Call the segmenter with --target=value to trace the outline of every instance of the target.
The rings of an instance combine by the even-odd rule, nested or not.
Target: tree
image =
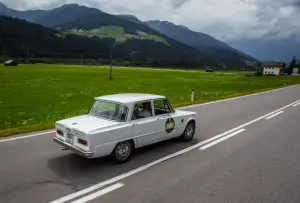
[[[296,57],[294,56],[289,66],[286,71],[286,74],[287,72],[290,76],[293,72],[293,70],[297,62]]]

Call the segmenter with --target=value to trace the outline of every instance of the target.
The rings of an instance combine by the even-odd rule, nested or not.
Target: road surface
[[[136,203],[179,202],[248,203],[270,202],[287,203],[300,203],[300,164],[299,160],[300,150],[300,85],[278,90],[234,99],[193,106],[184,109],[197,112],[197,121],[199,125],[193,141],[184,144],[175,139],[138,150],[130,161],[122,165],[114,165],[105,159],[89,160],[77,156],[67,151],[61,151],[59,146],[52,142],[53,133],[39,132],[36,137],[33,133],[0,139],[0,202],[10,203],[23,202],[39,203],[48,202],[58,203],[63,202],[100,202],[106,203],[125,202]]]

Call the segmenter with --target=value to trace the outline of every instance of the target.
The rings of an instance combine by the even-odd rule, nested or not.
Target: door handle
[[[132,123],[132,126],[136,126],[137,124],[138,123],[134,123],[133,125]]]

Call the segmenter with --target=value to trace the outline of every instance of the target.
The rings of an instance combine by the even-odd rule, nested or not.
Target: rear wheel
[[[133,146],[132,142],[128,141],[123,141],[118,143],[113,151],[110,156],[111,159],[116,163],[122,163],[127,162],[130,158],[132,154],[133,148]]]
[[[189,141],[193,139],[195,132],[195,122],[191,121],[187,124],[187,125],[182,135],[181,136],[181,140],[184,141]]]

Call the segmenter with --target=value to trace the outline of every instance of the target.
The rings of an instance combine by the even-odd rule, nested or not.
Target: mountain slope
[[[14,10],[7,7],[2,3],[0,1],[0,14],[12,17],[20,18],[21,19],[25,19],[29,21],[33,22],[41,15],[47,12],[48,11],[42,10],[36,10],[20,11]]]
[[[138,30],[149,34],[158,36],[166,38],[166,36],[157,31],[142,23],[137,19],[135,19],[131,16],[125,15],[117,16],[108,14],[97,9],[84,6],[81,6],[77,4],[70,4],[51,10],[38,17],[34,22],[45,26],[55,28],[59,28],[63,30],[78,29],[88,30],[100,28],[104,26],[115,26],[122,27],[126,33],[131,34],[137,34]],[[176,40],[170,39],[168,39],[174,41]]]
[[[146,54],[150,54],[149,60],[179,60],[199,60],[203,63],[207,64],[218,63],[224,63],[233,68],[247,65],[244,61],[256,61],[256,60],[238,52],[226,44],[217,40],[206,34],[193,32],[183,26],[176,26],[170,22],[151,21],[146,23],[142,22],[134,16],[130,15],[111,15],[94,8],[87,7],[76,4],[69,4],[52,10],[44,11],[16,11],[6,8],[4,13],[33,22],[40,24],[44,26],[54,28],[59,30],[65,34],[73,34],[92,38],[115,38],[117,43],[117,47],[129,51],[128,48],[140,52],[141,59],[146,59]],[[151,58],[155,55],[155,59]],[[162,52],[163,49],[166,53]]]
[[[0,31],[0,35],[3,36],[0,51],[3,51],[0,55],[4,55],[12,57],[28,57],[34,55],[36,56],[66,58],[80,58],[82,53],[86,57],[109,59],[109,54],[111,49],[115,43],[115,39],[111,38],[85,37],[72,34],[65,34],[53,29],[47,28],[40,25],[28,22],[24,20],[14,19],[9,17],[1,16],[0,21],[2,28]],[[143,64],[159,63],[164,60],[164,64],[157,64],[160,65],[175,65],[184,60],[184,64],[191,64],[195,67],[203,67],[204,64],[213,62],[211,58],[201,56],[197,50],[183,46],[178,43],[171,43],[167,45],[163,43],[150,40],[136,40],[126,40],[124,43],[116,45],[113,51],[113,56],[115,60],[128,61],[136,61]]]
[[[136,17],[132,15],[126,15],[118,14],[120,15],[116,15],[119,17],[125,19],[125,20],[130,21],[137,23],[144,23],[141,21]]]
[[[147,57],[151,60],[172,60],[200,60],[209,63],[213,62],[213,57],[210,56],[200,51],[185,44],[168,37],[153,29],[143,23],[130,21],[128,20],[128,16],[124,17],[125,16],[117,16],[108,14],[96,9],[78,5],[79,4],[70,4],[51,10],[47,11],[35,18],[33,22],[49,27],[57,29],[65,33],[71,33],[88,37],[111,38],[116,38],[120,36],[114,36],[116,30],[120,30],[116,34],[127,39],[119,40],[118,42],[126,43],[123,45],[118,44],[117,48],[121,48],[128,50],[128,46],[143,55],[142,52],[151,54]],[[111,34],[109,35],[101,28],[114,29],[114,31],[108,30]],[[144,46],[138,46],[137,43],[139,43]],[[151,58],[156,55],[156,59]],[[159,52],[160,56],[155,54]],[[166,53],[161,52],[163,49]],[[129,39],[125,37],[130,36]]]
[[[32,23],[26,21],[3,16],[0,16],[0,20],[1,26],[0,34],[2,37],[1,49],[0,50],[2,52],[0,55],[3,55],[11,57],[28,57],[36,55],[41,55],[54,54],[60,57],[67,57],[68,54],[70,58],[79,57],[80,53],[84,53],[88,54],[97,53],[101,56],[105,58],[109,57],[108,51],[113,43],[114,43],[114,39],[109,39],[101,40],[97,39],[80,37],[75,35],[63,35],[57,31],[52,29],[46,28],[40,25]]]
[[[167,21],[161,21],[155,20],[157,21],[146,21],[146,25],[147,24],[154,29],[159,31],[160,32],[172,37],[173,38],[180,39],[180,41],[183,41],[198,48],[208,47],[212,47],[229,48],[230,46],[220,41],[219,41],[208,35],[203,33],[194,32],[183,26],[179,26]]]
[[[193,47],[206,53],[215,56],[217,61],[231,65],[241,64],[247,61],[253,61],[257,62],[257,60],[239,51],[234,49],[227,44],[223,42],[219,41],[212,37],[206,34],[192,31],[187,28],[183,26],[179,26],[169,22],[165,21],[147,21],[146,23],[152,28],[174,39]]]

